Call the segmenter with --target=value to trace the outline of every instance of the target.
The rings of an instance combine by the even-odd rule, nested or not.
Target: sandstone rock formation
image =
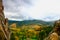
[[[3,0],[0,0],[0,40],[11,40],[9,38],[9,34],[8,25],[8,21],[9,20],[5,19],[4,13],[3,10],[4,12],[4,7],[2,1]]]
[[[60,40],[60,20],[56,20],[58,21],[55,21],[54,27],[52,31],[50,33],[48,37],[43,40]]]

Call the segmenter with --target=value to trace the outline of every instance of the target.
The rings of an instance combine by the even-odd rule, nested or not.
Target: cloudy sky
[[[60,19],[60,0],[3,0],[3,4],[5,8],[4,7],[4,12],[6,17],[11,20],[21,20],[19,21],[24,20],[30,20],[34,19],[47,21],[51,21]]]

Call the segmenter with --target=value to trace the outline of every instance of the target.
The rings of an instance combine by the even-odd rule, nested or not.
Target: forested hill
[[[36,24],[48,25],[53,25],[54,23],[54,21],[50,21],[48,22],[40,20],[30,20],[18,21],[12,20],[8,20],[9,25],[13,23],[15,23],[19,26],[25,25]]]

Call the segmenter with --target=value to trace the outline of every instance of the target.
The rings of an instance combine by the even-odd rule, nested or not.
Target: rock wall
[[[4,11],[3,13],[4,9],[3,5],[2,0],[0,0],[0,20],[4,21],[5,20]]]
[[[4,7],[2,1],[3,0],[0,0],[0,40],[9,40],[9,34],[8,23],[8,19],[6,18],[5,20],[5,16],[3,10],[4,12]]]

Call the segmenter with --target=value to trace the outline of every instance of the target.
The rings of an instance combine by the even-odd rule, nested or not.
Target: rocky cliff
[[[3,10],[4,12],[4,7],[2,1],[3,0],[0,0],[0,40],[11,40],[9,38],[9,34],[8,23],[8,19],[5,19],[5,16]]]

